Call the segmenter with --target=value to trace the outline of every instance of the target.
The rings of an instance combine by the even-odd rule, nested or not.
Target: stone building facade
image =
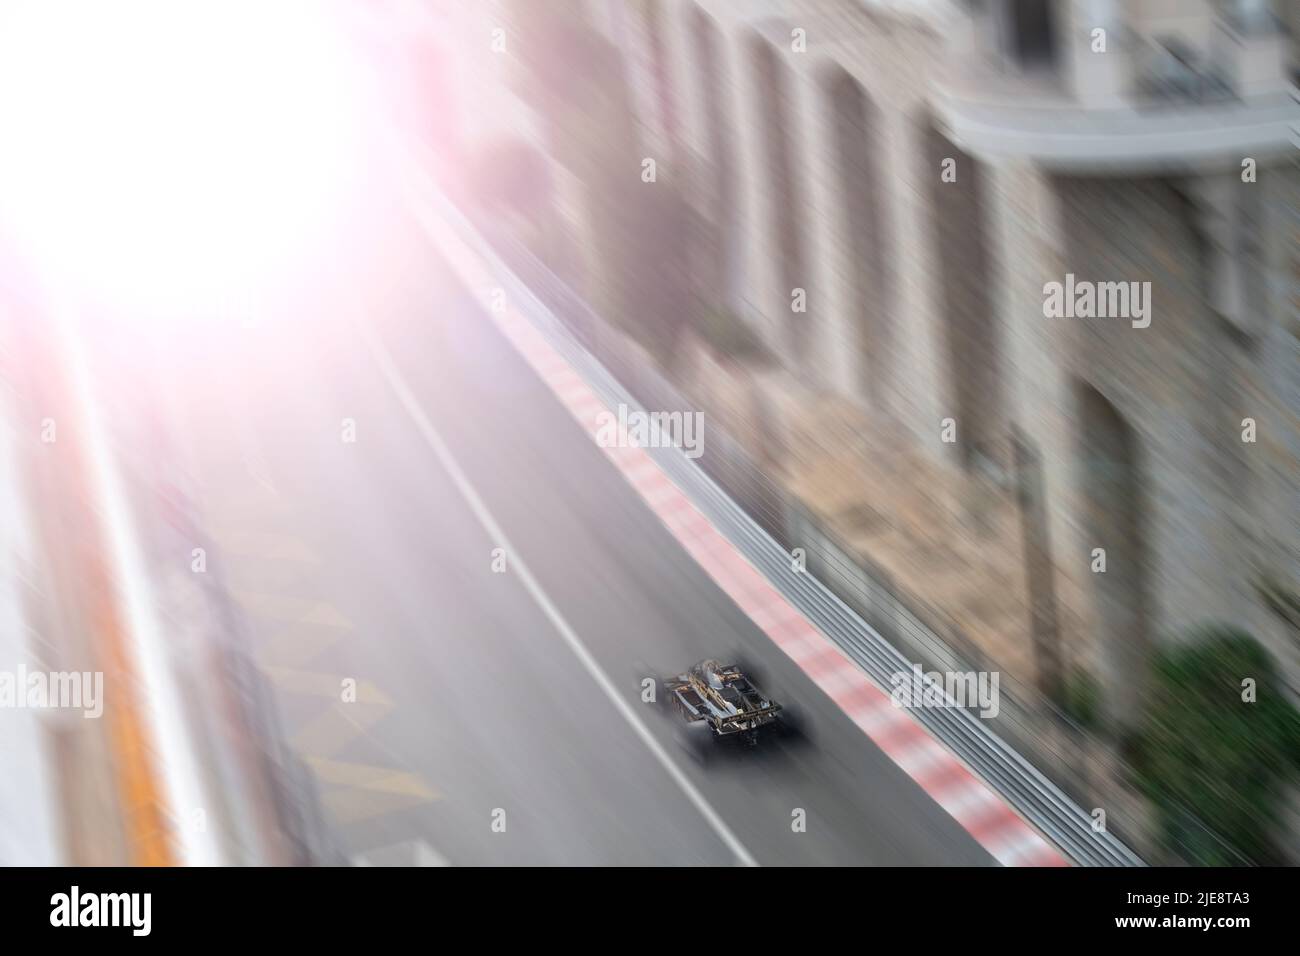
[[[1001,585],[1016,600],[971,630],[991,660],[1052,697],[1078,668],[1098,678],[1105,712],[1119,726],[1140,715],[1147,654],[1211,621],[1241,626],[1263,641],[1300,688],[1300,640],[1260,589],[1300,590],[1300,177],[1296,141],[1294,4],[1199,0],[935,0],[574,0],[623,54],[646,157],[689,176],[697,203],[718,224],[718,297],[761,333],[785,367],[803,431],[816,434],[832,401],[836,428],[888,429],[898,459],[916,463],[917,484],[943,488],[950,522],[974,542],[892,557],[914,569],[917,590],[949,571],[979,573],[978,587],[924,595],[960,620]],[[526,128],[488,83],[488,34],[500,24],[492,4],[468,4],[445,26],[476,125]],[[1090,318],[1045,315],[1048,284],[1149,294],[1149,312]],[[807,310],[791,308],[798,289]]]
[[[1065,620],[1071,654],[1099,675],[1110,714],[1126,722],[1139,714],[1144,655],[1210,621],[1240,625],[1264,641],[1297,684],[1300,662],[1296,633],[1260,596],[1268,583],[1295,590],[1300,579],[1300,188],[1293,79],[1297,48],[1281,17],[1291,5],[1151,0],[1136,3],[990,0],[931,5],[840,0],[669,0],[592,3],[588,14],[625,51],[643,122],[646,153],[709,168],[728,223],[724,293],[735,310],[759,327],[803,386],[849,398],[869,417],[899,424],[916,448],[957,480],[1034,493],[1018,567],[1001,570],[1025,581],[1031,607],[1046,599]],[[1149,283],[1148,317],[1046,317],[1045,285],[1075,283]],[[807,312],[791,311],[795,287],[806,291]],[[1044,683],[1044,656],[1037,654],[1031,679]],[[943,441],[945,419],[955,424],[956,441]]]

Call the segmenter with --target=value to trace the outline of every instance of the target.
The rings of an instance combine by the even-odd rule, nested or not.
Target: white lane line
[[[412,866],[421,867],[448,867],[452,865],[448,859],[431,846],[427,840],[420,838],[384,847],[368,850],[351,858],[351,864],[356,867],[371,867],[377,865],[393,865],[391,864],[377,864],[376,860],[387,860],[396,857]]]
[[[482,526],[493,540],[510,554],[512,568],[529,594],[602,691],[672,779],[701,814],[741,865],[756,867],[758,863],[707,800],[673,761],[663,746],[656,740],[628,702],[619,694],[614,684],[541,587],[517,549],[513,546],[407,385],[385,347],[376,335],[362,323],[358,323],[358,330],[385,378]]]

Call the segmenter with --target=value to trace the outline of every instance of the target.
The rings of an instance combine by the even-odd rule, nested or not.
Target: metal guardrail
[[[881,687],[888,688],[892,674],[910,671],[913,662],[812,572],[794,572],[783,534],[788,519],[766,500],[771,483],[728,438],[715,429],[710,432],[710,451],[698,460],[750,473],[731,476],[756,489],[754,515],[742,508],[708,471],[673,446],[645,449],[684,492],[775,586]],[[605,323],[563,281],[523,249],[495,236],[497,244],[508,250],[509,262],[448,199],[429,193],[445,220],[454,224],[463,239],[496,268],[502,284],[516,301],[533,303],[524,313],[607,404],[643,408],[640,398],[660,409],[692,410],[676,389],[651,368],[613,361],[621,375],[641,387],[631,390],[593,354]],[[970,711],[952,706],[914,709],[916,718],[1074,862],[1081,865],[1142,866],[1140,858],[1111,833],[1094,830],[1092,818],[1058,787]],[[902,603],[858,568],[861,578],[874,585],[872,598],[883,612],[938,648],[944,643]],[[732,447],[723,456],[710,454],[719,443]],[[568,323],[557,316],[557,310],[565,311]]]

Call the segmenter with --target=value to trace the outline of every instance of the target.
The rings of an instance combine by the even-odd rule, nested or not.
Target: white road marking
[[[431,846],[426,840],[417,838],[403,843],[366,851],[353,857],[350,863],[355,867],[372,867],[376,865],[376,860],[386,860],[396,857],[404,862],[397,865],[407,865],[419,867],[451,867],[450,861]]]
[[[680,769],[638,716],[542,588],[521,556],[503,531],[400,374],[386,348],[375,334],[362,323],[358,323],[359,331],[388,384],[393,390],[479,522],[496,542],[512,556],[511,567],[529,594],[611,703],[699,812],[741,865],[755,867],[758,863],[707,800]]]
[[[392,866],[390,860],[399,860],[399,866],[451,866],[451,861],[434,849],[427,840],[418,838],[401,843],[396,843],[359,853],[351,859],[352,866]]]

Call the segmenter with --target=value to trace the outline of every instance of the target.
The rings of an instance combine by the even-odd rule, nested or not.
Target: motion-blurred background
[[[699,410],[708,424],[701,467],[783,547],[806,551],[808,570],[912,660],[939,671],[999,673],[1002,705],[991,727],[1062,791],[1152,863],[1268,864],[1300,859],[1300,322],[1299,4],[1286,0],[410,0],[285,4],[272,15],[253,3],[4,4],[0,261],[5,433],[0,670],[104,672],[105,717],[12,703],[1,709],[0,863],[727,863],[726,849],[615,718],[591,719],[596,690],[525,594],[489,567],[493,547],[393,396],[359,327],[380,338],[473,482],[608,672],[635,692],[636,667],[671,670],[738,643],[809,701],[818,694],[712,589],[562,416],[484,316],[492,300],[460,283],[427,243],[403,169],[449,198],[520,281],[646,408]],[[979,848],[818,697],[816,751],[700,783],[760,862],[987,863]],[[786,807],[820,806],[825,834],[791,842]],[[1049,308],[1052,283],[1070,290],[1064,315]]]

